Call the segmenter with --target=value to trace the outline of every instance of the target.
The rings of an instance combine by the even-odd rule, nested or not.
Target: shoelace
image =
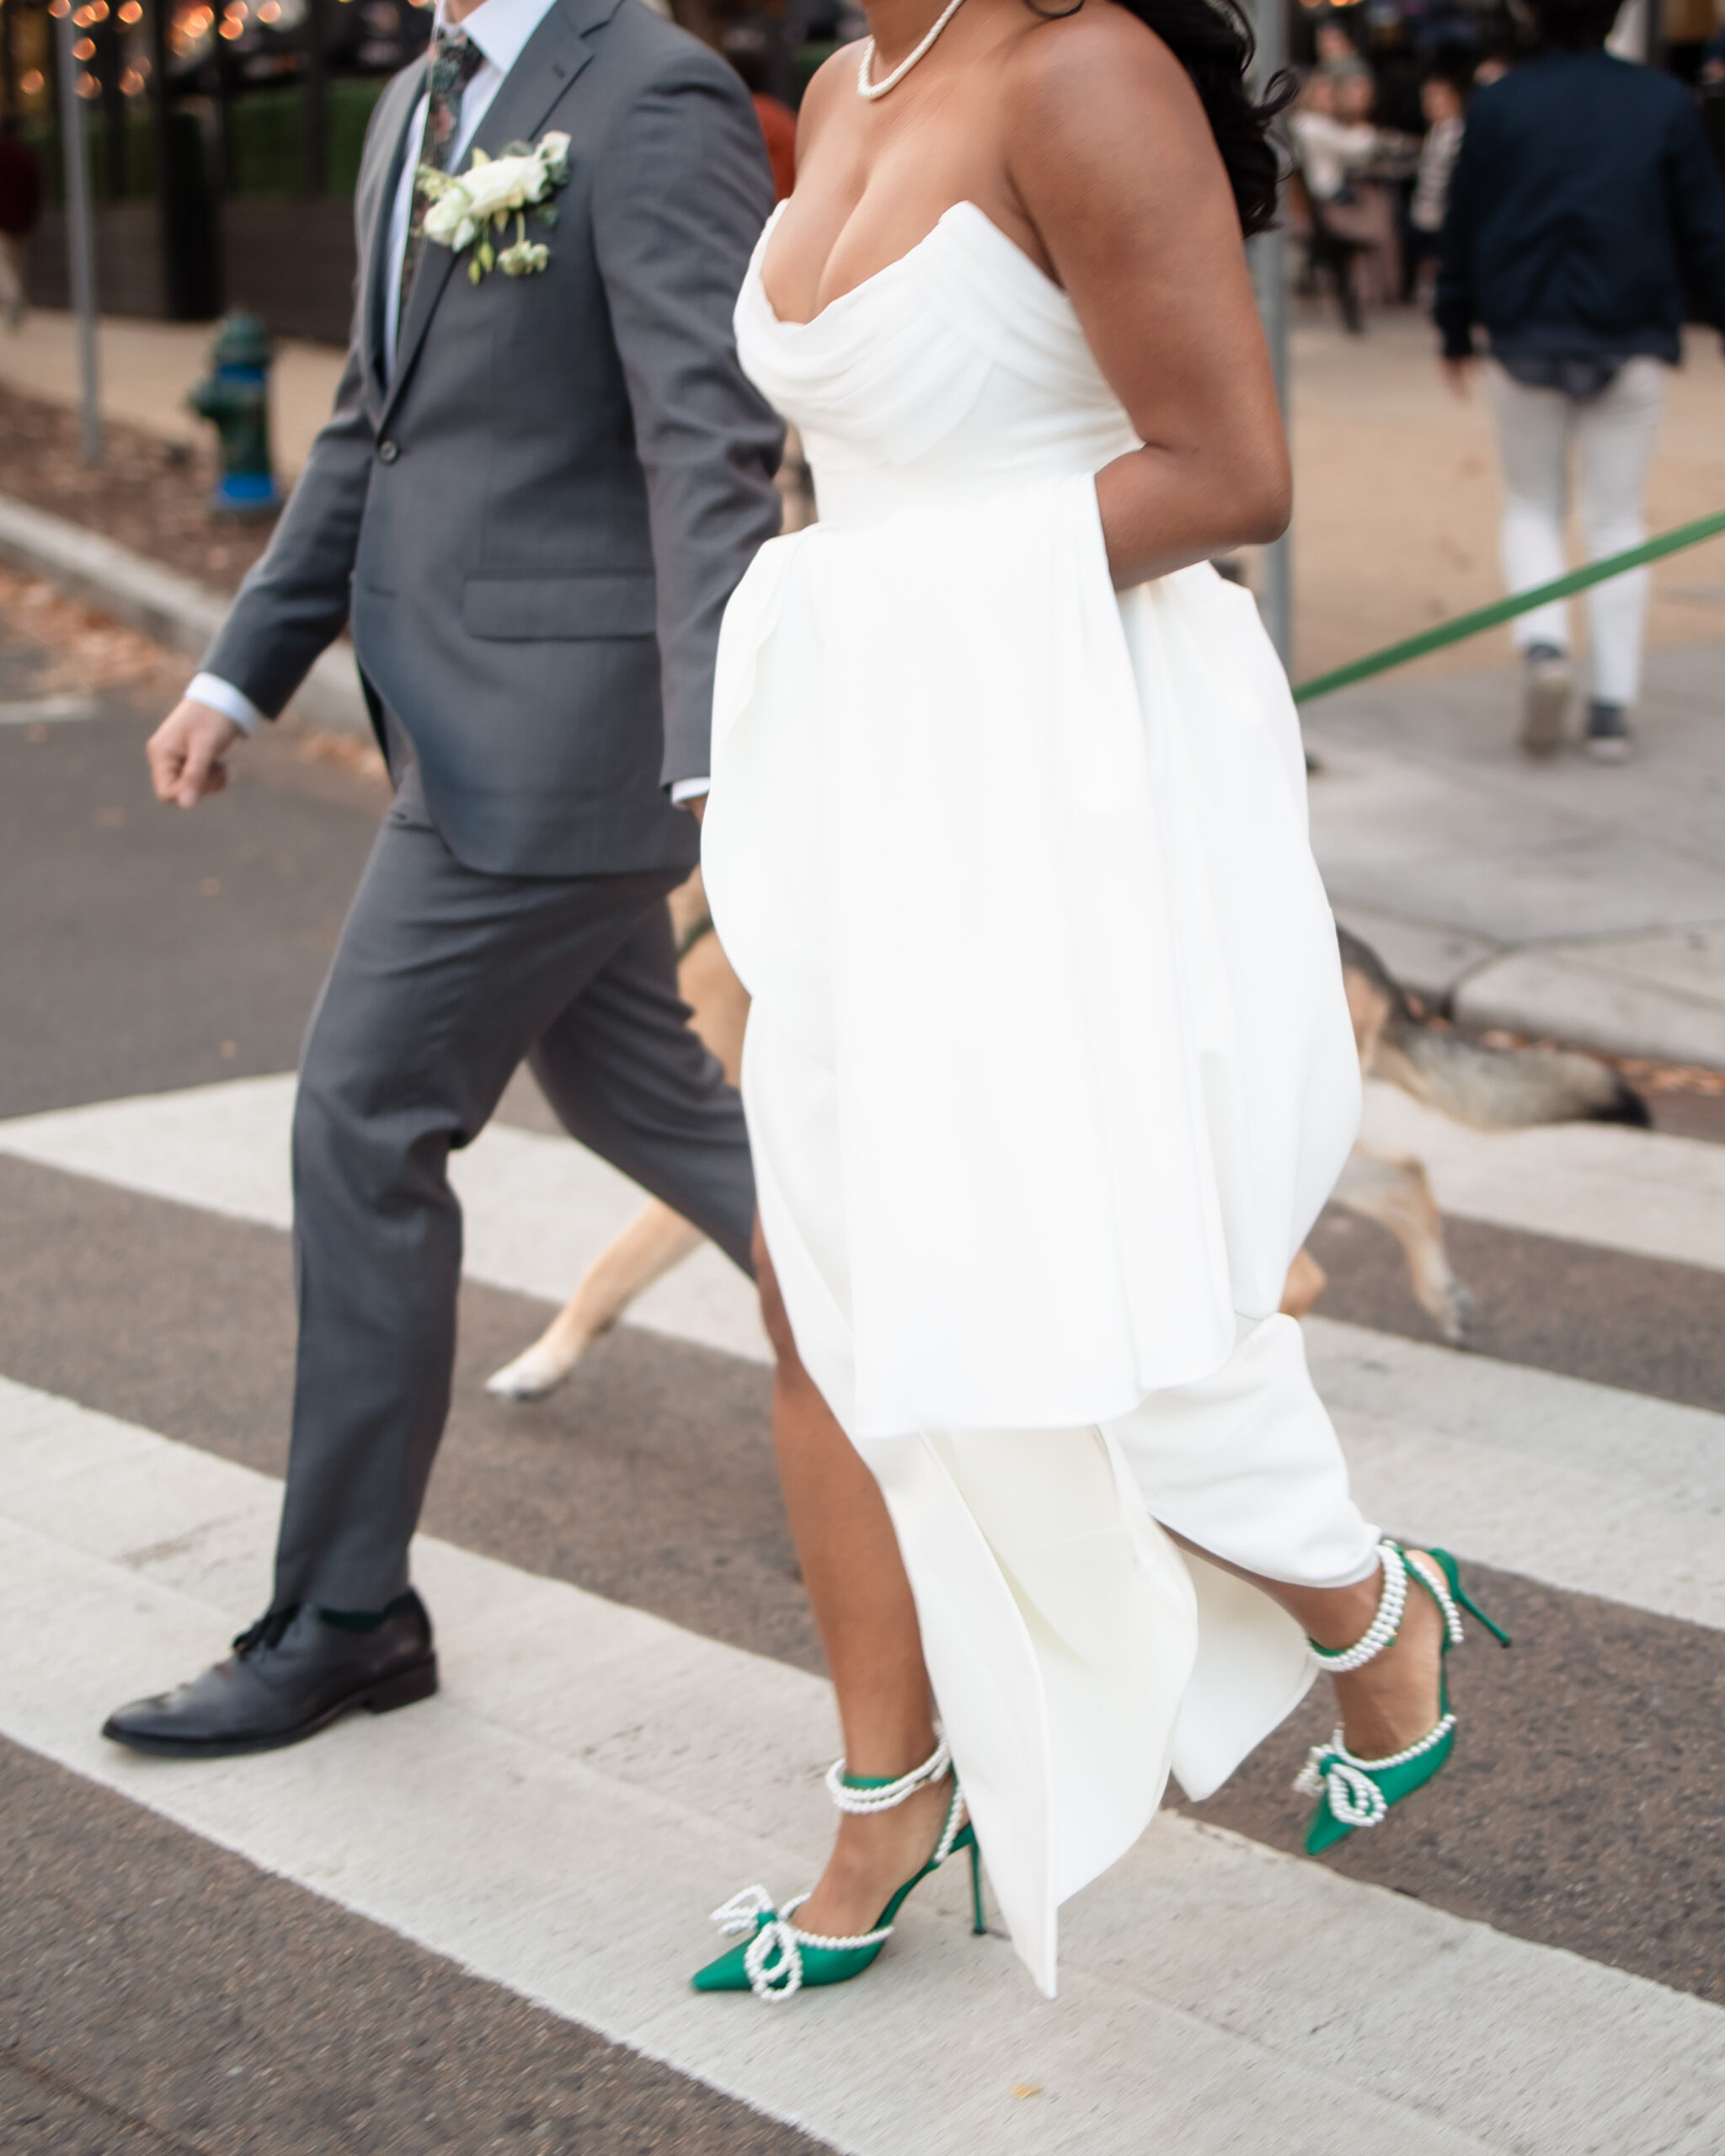
[[[270,1611],[233,1639],[232,1645],[233,1652],[242,1658],[259,1646],[272,1649],[279,1646],[297,1614],[300,1604],[294,1604]]]

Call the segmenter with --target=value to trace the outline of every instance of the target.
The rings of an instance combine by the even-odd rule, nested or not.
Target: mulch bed
[[[217,472],[213,438],[190,448],[117,421],[104,421],[103,462],[93,470],[79,462],[77,413],[0,387],[0,491],[94,531],[180,573],[219,590],[232,590],[267,546],[273,521],[240,522],[212,515],[207,503]]]

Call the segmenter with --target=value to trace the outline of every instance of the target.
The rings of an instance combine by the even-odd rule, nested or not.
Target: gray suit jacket
[[[759,545],[777,531],[780,426],[739,370],[730,319],[736,294],[772,197],[761,131],[742,84],[722,60],[633,0],[555,0],[476,131],[487,152],[558,128],[571,136],[569,182],[556,196],[547,270],[514,279],[496,270],[476,286],[447,248],[426,246],[402,322],[393,376],[382,371],[382,258],[424,61],[394,78],[372,117],[356,197],[359,266],[354,336],[336,401],[264,558],[248,579],[204,664],[274,717],[350,616],[361,673],[413,741],[428,811],[459,860],[495,874],[574,875],[693,863],[697,831],[664,788],[708,771],[714,651],[724,605]]]

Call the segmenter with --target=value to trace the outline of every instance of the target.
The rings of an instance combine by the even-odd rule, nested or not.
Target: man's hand
[[[708,797],[703,793],[692,798],[684,804],[699,826],[702,822]]]
[[[206,704],[183,699],[147,741],[147,754],[157,799],[190,809],[206,796],[221,792],[228,782],[224,755],[243,731],[230,718]]]
[[[1440,361],[1440,368],[1445,382],[1453,395],[1464,402],[1470,396],[1472,372],[1477,361],[1471,357],[1445,357]]]

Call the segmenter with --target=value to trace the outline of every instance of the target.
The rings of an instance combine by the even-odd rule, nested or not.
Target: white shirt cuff
[[[672,804],[680,806],[686,804],[689,801],[705,795],[710,791],[711,781],[709,776],[687,778],[673,783],[670,796]]]
[[[226,715],[248,736],[253,734],[266,717],[243,692],[222,678],[201,671],[195,676],[184,691],[185,698],[207,705]]]

